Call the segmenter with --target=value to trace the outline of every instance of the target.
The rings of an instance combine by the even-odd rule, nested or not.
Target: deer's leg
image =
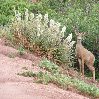
[[[94,67],[90,65],[91,66],[88,66],[91,71],[93,75],[93,81],[95,81],[95,68]]]
[[[78,59],[80,71],[80,74],[82,69],[81,66],[81,59]]]
[[[95,68],[93,72],[92,71],[93,75],[93,81],[95,81]]]
[[[81,60],[81,62],[82,72],[83,78],[84,76],[84,60]]]

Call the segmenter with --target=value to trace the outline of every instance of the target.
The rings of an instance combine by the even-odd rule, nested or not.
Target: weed
[[[31,71],[26,71],[28,72],[18,73],[18,75],[21,75],[27,77],[35,77],[37,75]]]
[[[22,69],[27,70],[29,69],[26,67],[22,67]]]
[[[8,56],[8,57],[12,58],[15,58],[17,56],[13,53],[9,53]]]
[[[24,45],[20,45],[18,49],[20,55],[23,55],[25,50],[23,46]]]

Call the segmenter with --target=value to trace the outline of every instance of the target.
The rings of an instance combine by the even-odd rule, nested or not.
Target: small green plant
[[[20,45],[18,49],[20,55],[23,55],[25,50],[23,46],[24,45]]]
[[[12,58],[15,58],[17,56],[13,53],[9,53],[8,56],[8,57]]]
[[[49,72],[54,73],[58,72],[59,74],[60,71],[58,66],[52,62],[47,60],[48,59],[43,59],[40,63],[40,65],[39,66],[44,69],[48,70]]]
[[[47,84],[51,82],[51,78],[48,72],[42,73],[44,72],[40,72],[38,73],[37,74],[37,78],[36,82],[40,83]]]
[[[23,76],[28,77],[35,77],[37,75],[31,71],[25,71],[27,72],[19,73],[17,74]]]

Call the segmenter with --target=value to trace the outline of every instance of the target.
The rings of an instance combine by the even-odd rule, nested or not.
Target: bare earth
[[[39,69],[38,64],[40,60],[39,58],[33,55],[25,53],[22,57],[19,55],[17,50],[11,47],[6,46],[4,45],[4,41],[0,40],[0,99],[89,99],[85,97],[75,93],[68,91],[63,90],[52,84],[46,85],[39,84],[35,83],[33,83],[33,78],[25,77],[17,75],[17,73],[20,73],[25,70],[24,68],[28,69],[29,70],[34,70],[32,71],[36,72],[40,71],[40,67]]]

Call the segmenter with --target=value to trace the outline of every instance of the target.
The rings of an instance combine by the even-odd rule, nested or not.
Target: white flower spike
[[[30,19],[31,21],[34,17],[34,13],[30,13]]]
[[[75,41],[71,41],[73,42],[70,42],[69,47],[72,48],[75,43]]]
[[[56,23],[57,27],[60,27],[62,25],[58,22]]]
[[[44,20],[47,24],[49,22],[48,15],[49,14],[45,14],[44,16]]]
[[[21,13],[18,11],[16,15],[16,17],[17,21],[21,21]]]
[[[70,43],[72,39],[72,33],[70,34],[69,35],[66,39],[67,43]]]
[[[28,9],[26,9],[25,14],[25,20],[28,21],[29,17]]]
[[[66,27],[65,25],[62,29],[61,33],[64,33],[66,31]]]
[[[38,14],[37,18],[40,20],[42,19],[42,14]]]
[[[51,19],[50,22],[50,27],[54,27],[55,21]]]

